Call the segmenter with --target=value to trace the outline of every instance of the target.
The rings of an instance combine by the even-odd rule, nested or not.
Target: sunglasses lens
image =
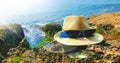
[[[96,30],[94,29],[90,30],[85,31],[86,38],[87,37],[95,36],[92,34],[95,33]]]
[[[79,31],[73,30],[69,30],[71,31],[66,31],[67,36],[70,38],[78,38],[79,36]]]

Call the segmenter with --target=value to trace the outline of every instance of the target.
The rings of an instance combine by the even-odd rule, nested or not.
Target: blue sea
[[[45,35],[40,29],[40,27],[47,23],[55,22],[60,24],[61,26],[63,22],[63,21],[66,16],[72,15],[83,16],[87,17],[97,14],[105,13],[120,12],[120,4],[108,4],[96,5],[98,4],[94,5],[82,5],[78,4],[76,5],[66,6],[62,6],[53,8],[50,10],[43,12],[37,12],[33,14],[23,15],[18,16],[20,17],[15,17],[17,18],[13,20],[15,21],[19,21],[23,28],[24,30],[25,37],[29,43],[31,47],[34,47],[38,45],[44,37]],[[21,19],[22,22],[20,22]]]

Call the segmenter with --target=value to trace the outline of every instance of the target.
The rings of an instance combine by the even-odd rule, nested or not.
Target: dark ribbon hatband
[[[91,29],[89,30],[67,30],[69,31],[60,32],[60,38],[73,38],[86,37],[90,37],[95,36],[92,34],[94,34],[96,30],[95,29]]]

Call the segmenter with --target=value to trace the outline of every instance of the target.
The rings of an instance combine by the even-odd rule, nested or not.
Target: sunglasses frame
[[[96,29],[92,29],[88,30],[71,30],[63,31],[66,33],[67,37],[72,38],[87,37],[89,37],[93,36],[94,32],[95,34]],[[86,34],[90,32],[91,32],[91,34]]]

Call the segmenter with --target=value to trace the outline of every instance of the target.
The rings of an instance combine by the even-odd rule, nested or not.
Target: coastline
[[[25,62],[31,63],[29,62],[36,63],[41,62],[41,63],[45,62],[44,63],[50,62],[48,63],[61,63],[59,62],[66,63],[79,62],[83,63],[81,62],[86,63],[84,62],[89,63],[89,62],[93,63],[97,63],[104,62],[110,63],[108,62],[114,62],[118,63],[120,62],[119,58],[120,60],[120,53],[119,55],[120,51],[119,49],[120,45],[120,36],[118,35],[114,35],[113,32],[108,33],[100,33],[105,37],[105,41],[102,42],[102,43],[94,45],[90,45],[86,47],[88,48],[86,48],[78,51],[79,54],[83,53],[81,54],[91,54],[87,56],[88,57],[83,59],[73,58],[69,58],[71,57],[66,54],[62,53],[63,54],[57,53],[58,54],[50,53],[50,52],[43,49],[42,47],[38,48],[30,49],[32,48],[28,49],[30,48],[26,49],[28,48],[25,49],[20,47],[18,48],[19,47],[15,47],[15,51],[20,51],[22,48],[22,51],[20,52],[18,52],[14,53],[14,51],[11,52],[15,54],[11,55],[3,60],[2,62],[8,62],[8,63],[12,61],[14,62],[15,60],[19,60],[15,62],[23,63],[27,63]],[[97,22],[101,24],[110,24],[114,22],[117,19],[120,23],[120,19],[114,17],[116,17],[118,17],[119,16],[120,18],[120,15],[116,15],[116,16],[114,14],[117,14],[115,13],[111,13],[111,14],[102,14],[93,16],[90,17],[88,21],[89,22],[93,24],[96,24],[98,26]],[[114,16],[113,18],[112,18],[108,18],[112,16],[110,15],[113,14]],[[101,23],[100,23],[99,18],[102,21],[106,21]],[[112,21],[114,21],[110,23],[109,23],[109,19]],[[109,32],[110,31],[108,30],[104,30],[107,31]],[[50,26],[48,27],[51,27],[51,23]],[[58,23],[57,26],[59,26]],[[117,25],[119,24],[118,22]],[[109,39],[112,38],[114,39]],[[112,19],[114,18],[116,18],[114,19]],[[91,21],[93,22],[91,22],[89,21]],[[116,27],[115,29],[117,29]],[[54,30],[56,30],[55,28]],[[108,19],[108,22],[107,20]],[[115,24],[114,25],[115,27]]]

